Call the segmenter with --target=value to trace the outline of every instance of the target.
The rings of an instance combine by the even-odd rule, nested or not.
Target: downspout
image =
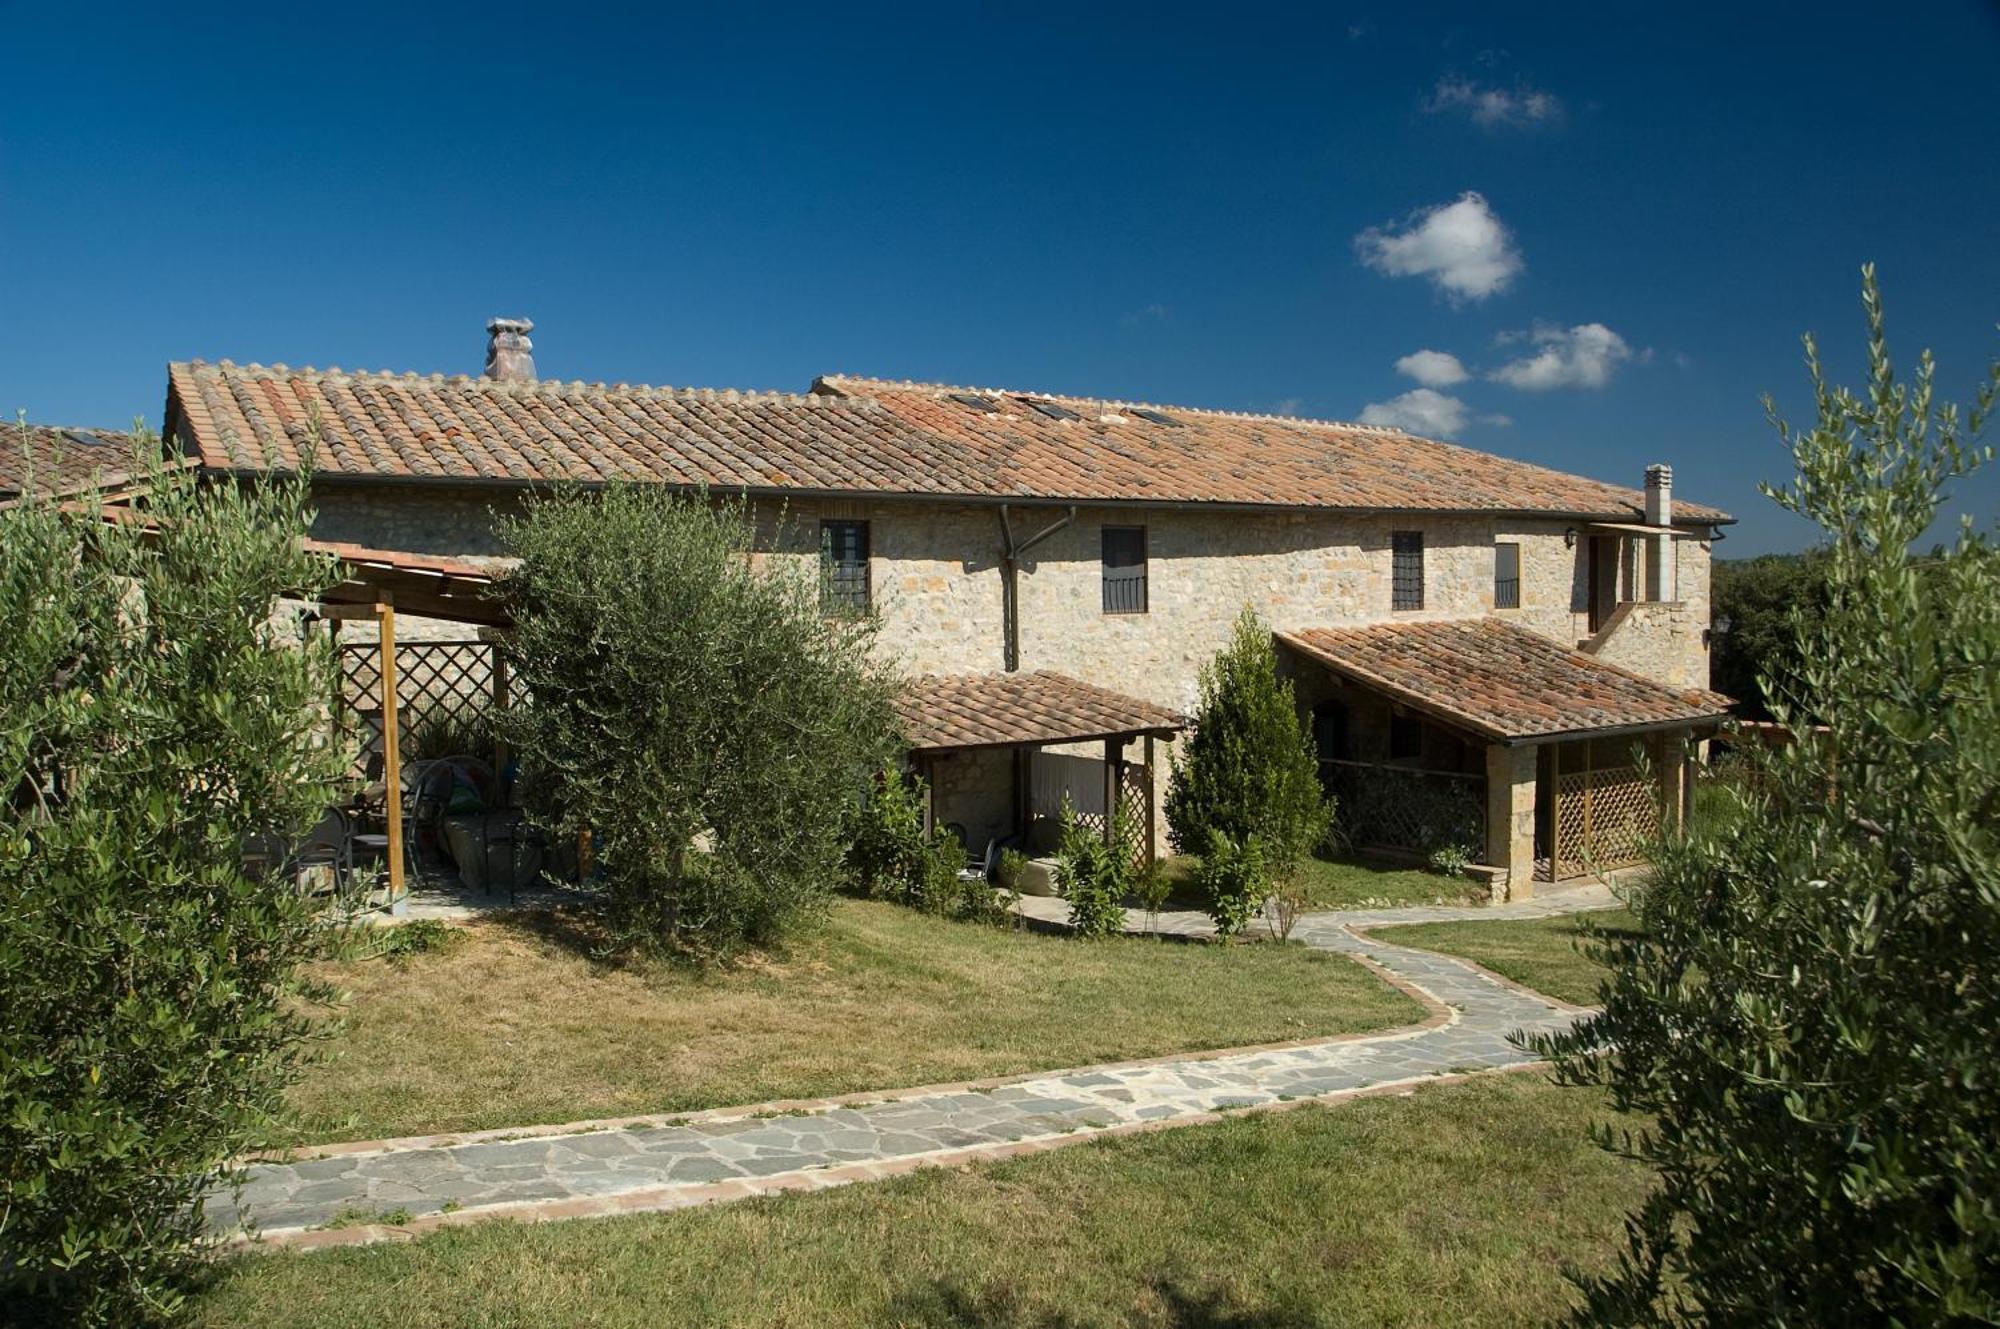
[[[1075,505],[1069,506],[1063,516],[1024,541],[1016,543],[1008,504],[1002,503],[998,509],[1003,537],[1002,578],[1003,606],[1003,663],[1005,672],[1016,672],[1020,669],[1018,575],[1020,556],[1053,534],[1074,522],[1077,510]]]

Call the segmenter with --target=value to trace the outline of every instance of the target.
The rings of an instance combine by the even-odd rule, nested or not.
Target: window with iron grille
[[[1420,610],[1424,608],[1424,548],[1422,532],[1400,531],[1392,533],[1392,610]]]
[[[1104,526],[1101,531],[1102,547],[1102,608],[1104,613],[1145,613],[1148,607],[1146,532],[1144,527]]]
[[[822,608],[831,613],[865,613],[869,607],[869,531],[867,521],[825,520],[821,525]]]
[[[1496,543],[1495,557],[1494,607],[1500,609],[1518,608],[1520,604],[1520,544],[1511,543]]]

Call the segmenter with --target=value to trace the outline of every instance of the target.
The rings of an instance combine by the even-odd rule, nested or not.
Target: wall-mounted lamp
[[[1563,536],[1565,548],[1573,550],[1576,546],[1578,537],[1578,531],[1573,525],[1565,529]]]

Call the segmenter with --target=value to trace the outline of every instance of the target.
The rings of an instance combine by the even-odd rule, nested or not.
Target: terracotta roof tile
[[[1709,691],[1677,691],[1513,625],[1483,619],[1382,624],[1348,629],[1319,628],[1277,635],[1280,641],[1358,682],[1487,738],[1508,740],[1641,725],[1693,723],[1726,713],[1730,699]]]
[[[315,415],[323,438],[319,466],[328,474],[484,480],[598,482],[614,477],[734,489],[1072,501],[1211,503],[1297,508],[1543,513],[1618,520],[1642,513],[1642,493],[1382,427],[1060,397],[831,376],[805,395],[372,374],[193,361],[169,366],[169,412],[205,466],[228,470],[292,470]],[[1723,522],[1728,514],[1684,502],[1676,509],[1684,521]],[[1056,403],[1078,418],[1058,420],[1031,408],[1030,400]],[[975,393],[997,404],[989,414],[954,398]],[[1161,411],[1174,423],[1160,423],[1133,412]]]
[[[89,487],[93,480],[104,489],[115,489],[132,481],[135,470],[134,439],[130,432],[53,426],[0,424],[0,504],[20,496],[32,483],[38,491],[49,494],[73,494]]]
[[[1089,740],[1130,733],[1178,731],[1185,720],[1172,711],[1052,671],[920,677],[906,685],[897,707],[914,752]]]

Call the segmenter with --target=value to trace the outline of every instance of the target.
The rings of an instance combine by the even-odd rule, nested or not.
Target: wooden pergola
[[[494,574],[477,564],[442,557],[376,549],[342,542],[307,540],[306,548],[338,558],[343,579],[320,595],[317,612],[320,618],[335,622],[372,622],[376,628],[382,702],[382,734],[390,908],[405,896],[405,834],[401,800],[400,723],[396,654],[396,613],[496,629],[512,626],[509,617],[488,595]]]

